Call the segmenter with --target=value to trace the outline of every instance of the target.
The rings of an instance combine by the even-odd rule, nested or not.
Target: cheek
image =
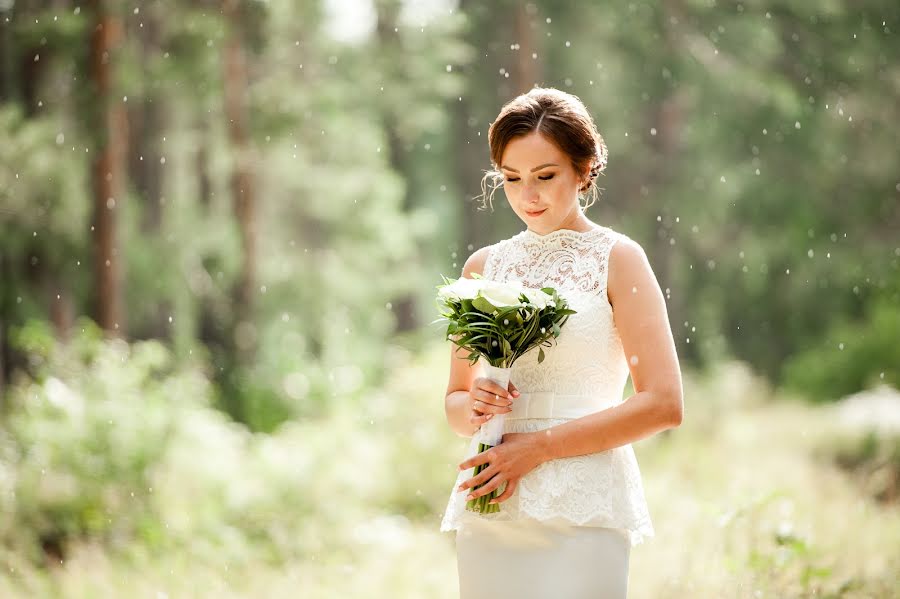
[[[579,184],[578,179],[574,177],[560,178],[558,182],[555,177],[552,181],[554,183],[554,187],[553,191],[555,195],[563,196],[567,197],[571,194],[577,191]]]
[[[560,198],[564,197],[568,194],[568,190],[571,188],[571,184],[561,179],[554,178],[546,188],[546,192],[554,198]]]

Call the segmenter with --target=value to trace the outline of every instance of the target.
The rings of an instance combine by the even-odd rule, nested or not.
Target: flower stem
[[[490,504],[489,501],[499,495],[499,489],[496,489],[490,493],[467,501],[466,505],[466,509],[484,514],[487,513],[495,513],[500,511],[499,504]],[[473,477],[478,475],[482,471],[487,468],[490,464],[479,464],[475,468]],[[479,442],[478,454],[494,447]],[[481,487],[487,483],[483,483],[473,490]]]

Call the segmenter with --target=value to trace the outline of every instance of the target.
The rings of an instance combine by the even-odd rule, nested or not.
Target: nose
[[[532,185],[524,184],[522,190],[522,197],[525,202],[531,203],[535,203],[538,199],[539,195],[535,187]]]

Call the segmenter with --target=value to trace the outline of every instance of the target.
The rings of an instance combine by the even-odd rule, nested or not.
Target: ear
[[[579,178],[579,190],[580,190],[589,184],[591,180],[590,177],[590,165],[588,165],[581,174]]]

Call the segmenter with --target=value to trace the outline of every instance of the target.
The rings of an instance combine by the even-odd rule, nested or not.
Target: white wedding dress
[[[455,531],[461,599],[547,598],[582,599],[609,599],[626,597],[630,548],[654,534],[636,457],[630,444],[601,452],[547,461],[522,477],[514,493],[501,503],[498,513],[482,514],[465,509],[467,491],[456,492],[458,485],[474,475],[474,467],[458,474],[439,530]],[[490,247],[482,277],[500,281],[517,281],[532,288],[555,287],[577,313],[570,316],[552,347],[544,348],[545,360],[538,364],[536,349],[521,356],[512,366],[511,380],[521,393],[506,416],[504,433],[538,431],[621,403],[629,370],[607,297],[607,268],[610,250],[622,234],[602,226],[583,233],[563,228],[542,236],[527,229]],[[465,458],[477,453],[477,438],[471,438]]]

